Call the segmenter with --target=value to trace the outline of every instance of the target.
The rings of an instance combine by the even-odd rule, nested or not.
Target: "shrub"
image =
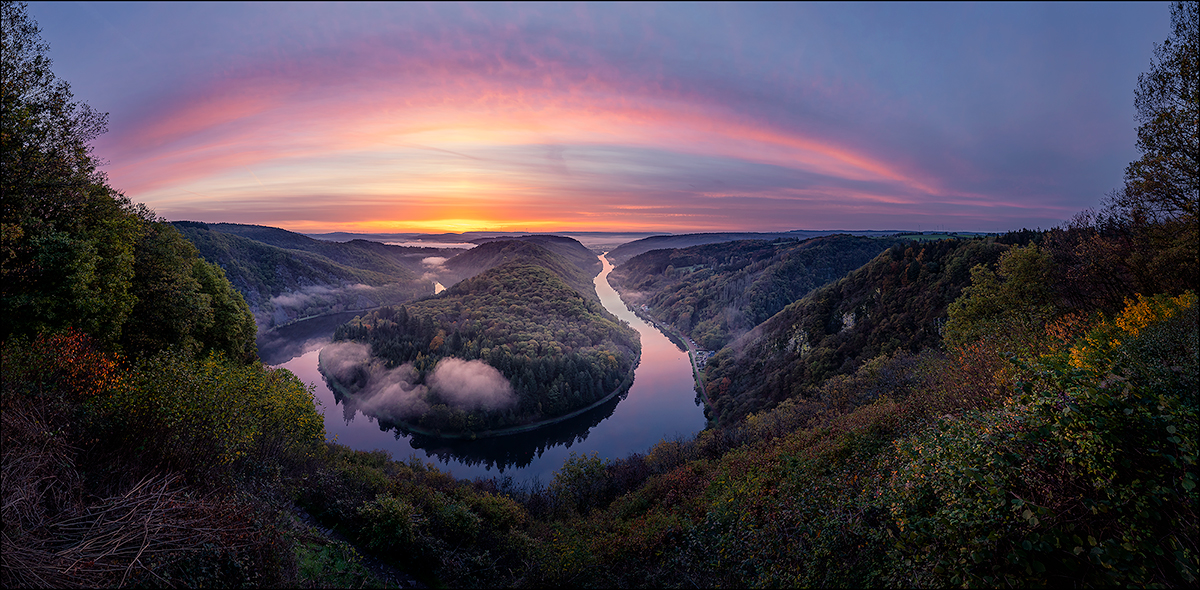
[[[312,394],[290,371],[228,362],[218,354],[196,361],[179,352],[163,352],[142,362],[130,373],[122,386],[88,400],[97,439],[138,452],[150,464],[186,471],[197,478],[229,472],[234,466],[247,471],[311,457],[324,439],[323,419],[316,411]]]

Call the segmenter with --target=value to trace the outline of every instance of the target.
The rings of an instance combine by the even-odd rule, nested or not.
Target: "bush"
[[[291,372],[254,365],[246,366],[224,360],[219,354],[196,361],[179,352],[163,352],[142,362],[128,375],[123,385],[87,401],[96,438],[110,445],[137,451],[146,463],[188,472],[198,481],[210,475],[232,473],[231,469],[258,470],[311,457],[324,440],[323,418],[316,411],[312,394]]]

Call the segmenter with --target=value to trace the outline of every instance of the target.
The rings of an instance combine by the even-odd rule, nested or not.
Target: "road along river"
[[[395,459],[407,459],[412,453],[461,479],[508,475],[518,482],[539,481],[546,484],[570,453],[587,454],[594,452],[601,458],[620,458],[635,452],[645,452],[661,439],[693,435],[706,425],[694,388],[693,369],[687,353],[679,350],[667,337],[629,310],[606,280],[613,266],[602,256],[603,269],[593,282],[605,308],[640,332],[642,350],[632,386],[626,394],[568,421],[527,433],[469,441],[449,441],[391,430],[336,399],[317,367],[319,350],[328,343],[335,327],[354,317],[353,313],[315,319],[290,325],[268,334],[269,341],[260,342],[260,354],[265,362],[293,371],[303,382],[313,385],[324,414],[328,438],[357,450],[388,450]]]

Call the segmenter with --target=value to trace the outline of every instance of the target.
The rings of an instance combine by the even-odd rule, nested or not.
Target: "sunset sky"
[[[56,74],[71,84],[77,98],[110,115],[109,132],[95,143],[112,185],[170,220],[253,223],[305,232],[576,231],[776,231],[796,229],[936,229],[990,231],[1056,226],[1121,184],[1125,165],[1137,158],[1133,88],[1170,29],[1167,3],[1134,4],[599,4],[186,4],[30,3],[29,13],[40,24]]]

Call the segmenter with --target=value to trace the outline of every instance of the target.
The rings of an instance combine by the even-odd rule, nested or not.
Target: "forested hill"
[[[895,245],[843,278],[809,293],[722,349],[708,361],[705,369],[711,417],[723,425],[736,423],[748,414],[768,409],[788,398],[814,396],[818,385],[834,375],[853,373],[862,363],[877,356],[903,351],[915,352],[940,345],[940,330],[949,306],[971,282],[971,268],[978,264],[992,265],[1008,246],[991,239],[944,240],[921,243],[905,242]]]
[[[802,230],[793,230],[786,232],[694,233],[690,234],[651,236],[622,244],[609,252],[608,257],[614,264],[619,266],[634,256],[658,249],[685,248],[700,245],[742,240],[762,240],[793,239],[800,240],[842,233],[872,237],[882,237],[897,233],[892,231],[859,231],[849,232]]]
[[[749,330],[814,288],[837,279],[867,262],[884,250],[902,242],[893,238],[872,238],[844,235],[807,239],[739,240],[675,249],[653,250],[633,257],[613,271],[609,278],[627,303],[634,306],[647,305],[652,317],[670,324],[693,338],[704,348],[716,350]]]
[[[255,225],[227,223],[205,224],[210,229],[221,233],[234,235],[286,249],[303,251],[321,255],[333,261],[350,267],[376,271],[386,274],[400,276],[404,274],[397,266],[419,274],[426,270],[422,260],[431,256],[442,256],[457,253],[461,250],[449,248],[396,246],[363,239],[354,239],[343,242],[316,239],[305,235],[278,228]]]
[[[570,238],[545,239],[549,236],[527,236],[529,237],[489,241],[445,261],[441,268],[436,271],[443,284],[450,285],[507,262],[520,260],[547,268],[556,274],[572,288],[588,298],[599,301],[592,280],[601,267],[597,257],[578,242]]]
[[[979,240],[931,242],[894,247],[844,278],[811,292],[717,355],[707,374],[719,424],[624,457],[570,455],[547,482],[521,483],[503,475],[460,481],[429,463],[329,442],[311,389],[288,370],[266,367],[254,353],[254,323],[239,292],[177,230],[108,185],[89,146],[106,122],[50,71],[49,50],[23,3],[0,2],[1,171],[0,390],[0,588],[211,587],[591,587],[948,588],[1105,587],[1188,588],[1200,580],[1200,305],[1200,126],[1200,2],[1177,2],[1171,8],[1172,31],[1136,88],[1139,157],[1100,211],[1085,211],[1063,227]],[[426,402],[433,425],[470,429],[482,418],[515,419],[521,407],[544,416],[622,384],[636,357],[632,332],[549,270],[523,259],[501,264],[426,300],[367,314],[353,329],[394,361],[366,359],[363,343],[335,343],[364,354],[365,365],[340,364],[350,385],[382,385],[366,408],[380,415],[396,401]],[[502,386],[463,397],[461,385],[491,371],[527,395],[513,404]],[[441,355],[423,384],[411,380]]]
[[[596,254],[574,238],[554,235],[535,234],[513,237],[481,238],[472,242],[480,245],[496,241],[515,240],[537,244],[565,258],[570,261],[590,276],[594,276],[600,272],[602,267]]]
[[[330,312],[373,308],[383,304],[400,303],[433,293],[432,281],[422,275],[422,260],[446,255],[457,250],[392,246],[361,240],[346,243],[324,242],[281,229],[261,226],[180,221],[172,223],[198,250],[204,259],[222,267],[231,283],[243,294],[261,331],[298,318]]]
[[[608,313],[597,300],[581,295],[552,269],[539,265],[539,258],[524,258],[507,262],[460,282],[436,296],[399,307],[385,307],[358,318],[336,330],[335,341],[368,344],[370,353],[354,344],[335,344],[322,352],[322,371],[365,412],[385,422],[414,426],[436,435],[467,435],[538,423],[587,407],[630,385],[641,346],[635,330]],[[518,242],[496,242],[537,248],[554,259],[562,259],[535,245]]]

